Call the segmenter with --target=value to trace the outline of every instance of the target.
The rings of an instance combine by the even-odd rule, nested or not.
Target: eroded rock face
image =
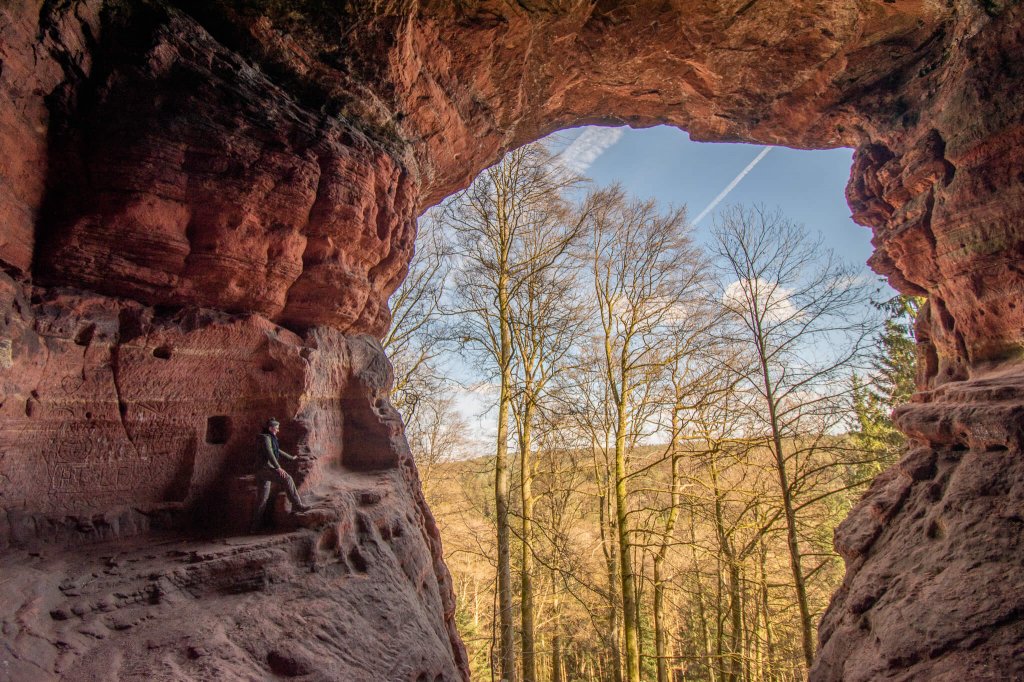
[[[424,536],[429,523],[420,499],[411,493],[403,469],[369,473],[330,471],[321,479],[313,511],[299,516],[297,530],[216,540],[185,540],[178,534],[155,534],[145,539],[89,546],[72,553],[49,547],[31,554],[10,551],[0,560],[6,580],[0,587],[0,617],[6,625],[0,649],[3,654],[5,680],[160,679],[172,669],[175,679],[266,679],[301,676],[310,680],[455,680],[466,676],[456,633],[445,615],[452,612],[450,580],[432,551],[437,535]]]
[[[1024,510],[1024,465],[1020,456],[1024,431],[1024,392],[1019,371],[1002,371],[973,377],[970,381],[949,383],[923,396],[928,400],[897,409],[897,422],[917,443],[897,465],[879,476],[861,502],[836,531],[836,547],[847,562],[847,578],[820,626],[821,651],[815,669],[816,680],[944,679],[1001,680],[1018,678],[1024,671],[1021,655],[1024,638]]]
[[[415,208],[409,174],[400,161],[339,119],[305,108],[253,66],[212,39],[199,25],[178,13],[150,8],[127,14],[110,9],[100,25],[82,24],[78,29],[99,41],[81,68],[71,69],[53,101],[58,114],[51,127],[49,193],[42,228],[47,235],[36,255],[36,275],[41,281],[75,285],[152,304],[204,306],[234,312],[253,312],[297,328],[319,325],[381,334],[389,322],[385,299],[403,278],[413,248]]]
[[[465,658],[454,625],[454,601],[436,527],[424,500],[399,417],[386,401],[393,375],[376,338],[344,335],[330,328],[312,328],[302,338],[256,315],[236,316],[201,308],[158,312],[137,302],[57,289],[34,289],[27,300],[8,277],[0,276],[10,298],[3,310],[14,342],[4,362],[0,474],[0,544],[6,552],[0,564],[12,591],[3,594],[6,660],[14,662],[15,679],[124,675],[141,679],[173,658],[185,677],[235,676],[260,678],[282,666],[301,665],[325,679],[389,678],[457,679],[464,676]],[[245,535],[253,518],[256,494],[252,478],[256,437],[268,415],[282,416],[282,448],[300,457],[293,473],[312,511],[294,516],[277,509],[275,528],[292,531],[286,538],[198,544],[187,537]],[[46,549],[51,561],[24,561],[26,550],[43,539],[78,546],[75,550]],[[162,543],[160,552],[135,537],[154,531]],[[239,632],[224,632],[225,617],[250,624]],[[109,551],[122,557],[124,570],[109,570]],[[88,550],[80,545],[105,540],[104,549]],[[365,640],[366,633],[380,630],[389,636]]]
[[[421,497],[398,417],[385,401],[387,366],[373,340],[389,323],[386,298],[405,274],[417,213],[465,184],[504,151],[560,128],[587,123],[680,126],[699,139],[858,149],[847,194],[855,219],[874,231],[873,267],[901,290],[930,296],[919,323],[922,392],[899,416],[915,447],[899,466],[882,476],[836,536],[849,567],[846,581],[823,621],[815,679],[869,679],[993,673],[986,658],[1003,674],[1021,673],[1016,536],[1022,421],[1021,254],[1024,250],[1024,72],[1024,8],[1016,2],[781,2],[495,3],[489,2],[273,3],[257,0],[6,3],[0,11],[0,299],[0,380],[4,387],[0,441],[0,537],[19,546],[50,540],[118,539],[169,527],[182,543],[201,529],[243,525],[252,485],[243,478],[250,436],[270,411],[284,421],[286,444],[303,456],[300,484],[327,502],[287,544],[335,553],[350,572],[362,563],[348,554],[367,532],[342,521],[354,503],[325,493],[340,476],[378,476],[388,517],[413,509],[399,546],[359,583],[371,591],[417,593],[428,635],[430,667],[403,665],[401,674],[465,675],[437,535]],[[309,662],[248,643],[223,637],[216,656],[174,659],[188,677],[246,669],[298,675]],[[287,554],[283,596],[310,588],[291,568],[317,566],[308,553],[252,547],[239,553],[268,568]],[[51,674],[90,672],[101,650],[84,647],[48,660]],[[378,611],[338,572],[336,605]],[[211,612],[238,614],[248,598],[223,598]],[[188,605],[164,614],[166,621],[203,616]]]

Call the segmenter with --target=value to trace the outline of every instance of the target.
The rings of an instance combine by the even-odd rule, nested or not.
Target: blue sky
[[[643,198],[652,197],[662,204],[686,204],[692,221],[765,149],[757,145],[692,142],[684,131],[665,126],[646,129],[572,129],[557,134],[558,142],[569,144],[589,130],[594,141],[576,167],[601,185],[618,181],[630,192]],[[780,208],[785,215],[824,236],[826,244],[851,263],[862,265],[871,254],[870,230],[852,222],[844,194],[852,160],[852,149],[808,151],[774,147],[698,225],[698,235],[707,233],[717,210],[733,203],[760,203]],[[609,142],[613,143],[583,168],[597,150]]]
[[[628,192],[642,198],[653,198],[662,206],[686,204],[691,223],[707,211],[695,227],[698,242],[708,238],[716,213],[732,204],[761,204],[780,209],[787,217],[806,226],[811,233],[822,233],[824,243],[850,264],[863,267],[865,276],[877,278],[864,264],[871,253],[870,230],[852,222],[844,193],[854,153],[851,149],[808,151],[774,147],[770,149],[757,145],[692,142],[683,130],[661,126],[647,129],[589,127],[562,131],[548,138],[554,152],[561,151],[561,163],[603,185],[618,181]],[[485,448],[493,447],[495,424],[493,408],[494,392],[487,384],[474,384],[469,367],[453,357],[452,372],[468,386],[457,394],[457,406],[470,424],[470,438]],[[712,204],[725,190],[729,193],[713,208]]]

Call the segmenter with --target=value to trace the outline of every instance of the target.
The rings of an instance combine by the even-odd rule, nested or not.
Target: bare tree
[[[428,499],[432,498],[432,489],[437,483],[436,478],[444,463],[463,458],[468,455],[468,444],[466,436],[468,426],[465,419],[456,408],[453,394],[449,391],[419,402],[412,418],[406,420],[406,434],[417,464],[423,486]]]
[[[469,188],[456,196],[444,206],[443,222],[456,238],[460,266],[455,274],[454,311],[460,318],[457,334],[466,349],[477,352],[499,382],[494,490],[497,533],[500,671],[503,680],[516,680],[509,513],[510,503],[510,484],[508,464],[509,410],[515,388],[514,373],[513,303],[523,286],[556,266],[580,230],[580,216],[574,216],[565,195],[578,181],[552,162],[545,147],[535,143],[508,153],[500,163],[483,171]],[[531,665],[524,673],[530,680],[536,675]]]
[[[675,546],[675,532],[682,506],[684,479],[680,464],[689,452],[687,442],[691,437],[693,415],[701,413],[731,388],[720,370],[720,362],[713,361],[713,356],[720,351],[711,332],[715,323],[714,306],[703,292],[687,301],[685,312],[674,326],[667,366],[666,384],[669,389],[669,452],[670,470],[667,507],[659,512],[661,527],[656,531],[661,536],[656,540],[653,561],[653,611],[658,682],[669,682],[668,630],[665,607],[666,590],[671,578],[666,573],[670,549]]]
[[[451,261],[450,248],[446,245],[433,213],[429,212],[419,221],[416,253],[410,264],[408,275],[389,300],[393,323],[381,343],[395,369],[395,381],[390,397],[393,404],[402,413],[407,425],[415,422],[415,414],[422,401],[429,401],[445,391],[444,377],[436,365],[440,350],[437,340],[444,335],[440,305]]]
[[[405,280],[389,301],[392,312],[392,325],[382,342],[395,370],[395,382],[390,396],[393,404],[402,413],[407,438],[416,460],[425,490],[431,486],[436,464],[464,454],[466,425],[454,404],[453,386],[446,377],[440,364],[441,347],[437,340],[445,335],[445,324],[440,306],[451,261],[450,247],[446,243],[433,211],[420,219],[416,253]]]
[[[609,658],[610,679],[621,682],[623,677],[622,644],[622,616],[621,584],[619,568],[618,534],[614,509],[614,497],[613,452],[615,415],[612,405],[610,387],[605,379],[603,343],[596,337],[578,349],[579,355],[572,371],[573,376],[567,411],[571,416],[580,440],[580,447],[590,454],[589,466],[597,517],[598,537],[602,554],[605,585],[600,589],[605,613],[605,627],[600,628],[602,644]]]
[[[843,411],[837,407],[840,391],[846,390],[847,378],[867,347],[872,327],[868,290],[858,272],[840,262],[818,239],[810,238],[804,229],[776,212],[760,207],[732,207],[715,222],[713,247],[722,275],[723,333],[729,342],[746,349],[750,364],[736,363],[730,368],[757,399],[759,423],[751,428],[760,429],[771,452],[781,496],[791,570],[800,618],[803,654],[808,670],[814,657],[813,615],[809,603],[799,535],[796,468],[805,468]],[[810,443],[800,440],[814,433]]]
[[[512,300],[511,326],[514,346],[517,356],[517,388],[513,400],[519,450],[521,505],[521,582],[522,666],[524,682],[534,682],[537,676],[534,589],[534,558],[533,523],[535,499],[533,487],[534,471],[533,451],[535,430],[546,393],[557,375],[567,367],[566,359],[573,348],[576,333],[581,323],[581,309],[575,289],[574,273],[566,250],[546,268],[528,273]],[[543,244],[532,244],[533,251],[545,248]]]
[[[614,495],[625,651],[625,677],[630,682],[640,682],[640,662],[637,587],[634,577],[634,560],[630,526],[628,453],[640,441],[650,412],[649,393],[652,376],[666,365],[664,346],[688,299],[698,295],[702,281],[701,257],[685,229],[685,209],[675,209],[664,215],[658,212],[653,202],[628,199],[619,187],[610,190],[615,200],[602,203],[589,217],[590,241],[587,255],[603,353],[603,372],[614,416]]]

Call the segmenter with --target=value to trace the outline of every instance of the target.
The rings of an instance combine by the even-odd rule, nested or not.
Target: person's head
[[[275,435],[278,433],[280,425],[279,421],[274,418],[270,418],[266,423],[266,430],[270,433]]]

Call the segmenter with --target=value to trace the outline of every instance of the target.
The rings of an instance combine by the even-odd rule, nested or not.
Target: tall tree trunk
[[[787,543],[791,567],[799,609],[804,660],[809,671],[813,662],[814,652],[814,642],[813,625],[808,603],[805,580],[802,569],[801,561],[802,557],[798,542],[796,515],[794,510],[783,458],[777,454],[776,458],[787,526]],[[781,440],[777,439],[776,446],[781,454]]]
[[[602,493],[599,500],[599,519],[606,562],[608,591],[608,632],[609,648],[614,666],[614,682],[622,682],[621,639],[621,632],[620,613],[618,557],[615,539],[614,519],[611,515],[608,508],[610,504],[608,496]],[[604,490],[610,483],[610,476],[606,471],[603,482]]]
[[[774,392],[774,387],[764,352],[761,352],[761,366],[772,434],[773,450],[786,522],[788,551],[800,616],[803,654],[807,669],[810,670],[814,655],[814,644],[813,625],[807,598],[806,585],[801,563],[801,552],[798,542],[797,520],[792,498],[792,493],[787,475],[785,458]]]
[[[655,557],[653,569],[654,587],[654,624],[658,682],[669,682],[668,672],[667,629],[665,621],[664,605],[665,593],[665,578],[663,571],[678,517],[681,496],[680,487],[678,443],[674,442],[671,463],[671,491],[669,515],[665,527],[661,545]],[[679,431],[679,423],[678,410],[672,410],[672,432],[674,441]]]
[[[717,465],[712,458],[709,469],[714,497],[714,517],[720,552],[726,563],[728,575],[728,612],[730,624],[727,650],[724,655],[728,660],[727,682],[738,682],[742,676],[741,650],[742,646],[742,602],[740,592],[739,560],[731,538],[726,528],[722,502],[723,496],[718,486]]]
[[[785,470],[785,456],[782,447],[782,436],[775,399],[775,385],[772,380],[764,347],[759,347],[761,362],[761,376],[765,390],[764,395],[768,405],[768,420],[771,427],[772,448],[775,459],[775,470],[778,475],[778,484],[782,499],[782,509],[785,515],[785,542],[790,554],[790,567],[793,572],[793,580],[797,595],[797,605],[800,609],[800,630],[804,653],[804,661],[809,672],[814,661],[814,633],[810,607],[807,602],[807,586],[804,580],[804,572],[801,562],[800,544],[797,535],[797,513],[794,509],[793,500],[793,492],[790,486],[790,479]]]
[[[730,613],[731,617],[729,655],[730,660],[728,682],[738,682],[742,677],[742,603],[740,581],[740,572],[738,564],[731,556],[729,562],[729,585]]]
[[[632,560],[631,539],[629,535],[626,457],[627,408],[626,403],[627,387],[624,380],[620,388],[618,406],[618,419],[615,446],[615,486],[616,522],[618,534],[621,593],[623,609],[623,630],[625,650],[625,679],[629,682],[640,682],[640,674],[636,598]]]
[[[754,661],[751,667],[752,671],[750,678],[753,682],[759,682],[763,679],[764,663],[763,640],[764,636],[762,626],[762,603],[760,597],[760,586],[758,585],[756,596],[752,600],[754,604],[753,625],[751,629],[751,639],[753,651],[753,657]]]
[[[763,679],[768,680],[775,678],[774,669],[774,647],[769,606],[769,598],[767,568],[767,546],[762,536],[759,542],[759,575],[761,599],[762,603],[761,609],[763,613],[765,638],[764,671],[762,675]]]
[[[751,599],[751,582],[746,573],[746,567],[741,567],[739,573],[739,583],[741,591],[743,606],[743,679],[747,682],[754,682],[758,674],[758,647],[756,643],[758,624],[758,599]],[[751,617],[751,610],[749,606],[753,601],[754,607],[754,620],[752,626]]]
[[[498,295],[500,327],[500,360],[501,382],[498,409],[497,439],[495,463],[495,497],[497,533],[497,563],[500,619],[499,632],[501,678],[507,682],[516,682],[515,663],[512,585],[510,557],[509,500],[509,476],[507,460],[508,438],[508,415],[512,383],[512,345],[509,321],[509,299],[507,278],[503,275],[499,279]]]
[[[533,583],[534,560],[532,541],[532,523],[534,504],[532,492],[532,465],[531,456],[532,422],[535,407],[527,385],[525,400],[520,448],[522,519],[521,619],[522,635],[522,682],[536,682],[534,590]]]
[[[552,673],[551,682],[563,682],[563,667],[561,645],[560,610],[560,605],[558,597],[556,595],[553,600],[552,641],[551,666]]]
[[[712,652],[705,603],[705,599],[700,564],[698,560],[694,516],[690,515],[690,544],[693,563],[695,569],[696,579],[698,614],[698,620],[700,624],[701,650],[704,654],[705,664],[710,682],[716,682],[716,677],[712,663]]]
[[[562,666],[561,637],[557,630],[552,639],[552,682],[563,682],[564,678]]]
[[[620,589],[619,564],[617,550],[613,546],[613,555],[609,563],[609,594],[610,598],[609,627],[609,635],[611,643],[612,662],[614,666],[614,682],[623,682],[622,635],[621,600],[619,596]]]
[[[653,607],[657,669],[657,682],[668,682],[667,638],[666,627],[664,620],[664,596],[665,588],[662,573],[662,565],[664,560],[660,554],[655,559],[653,568],[654,590],[654,603]]]
[[[720,677],[725,678],[727,674],[723,664],[725,660],[725,617],[723,613],[723,592],[724,574],[721,547],[716,554],[716,591],[715,598],[716,642],[715,655],[716,669]]]

